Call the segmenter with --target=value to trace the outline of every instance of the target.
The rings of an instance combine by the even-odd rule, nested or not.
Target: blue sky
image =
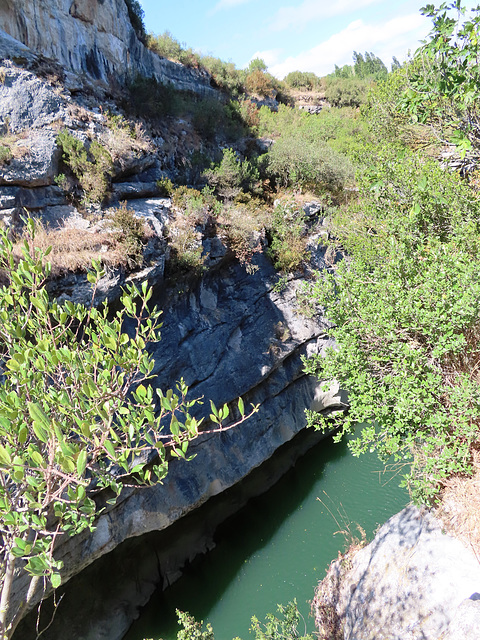
[[[237,67],[244,68],[253,57],[263,57],[273,75],[282,78],[292,70],[312,71],[322,76],[334,70],[334,64],[340,65],[352,63],[352,52],[372,51],[389,66],[393,56],[405,61],[408,50],[414,51],[430,31],[431,20],[420,15],[420,8],[427,3],[416,0],[176,0],[169,2],[154,0],[139,0],[144,10],[147,31],[162,33],[167,30],[181,42],[204,54],[210,54],[235,63]]]

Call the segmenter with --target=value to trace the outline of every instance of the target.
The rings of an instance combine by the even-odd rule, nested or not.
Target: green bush
[[[109,181],[112,171],[112,160],[109,152],[94,139],[87,150],[82,141],[71,134],[66,130],[62,130],[57,137],[57,143],[63,151],[63,160],[78,181],[83,193],[83,203],[101,203],[106,197],[109,186]]]
[[[337,107],[359,107],[365,102],[371,81],[361,79],[356,77],[346,78],[329,77],[326,84],[325,97],[331,104]]]
[[[0,166],[6,164],[12,159],[13,155],[9,147],[4,145],[0,144]]]
[[[222,199],[227,200],[231,200],[240,194],[241,190],[248,191],[255,191],[258,186],[259,174],[255,166],[248,160],[241,161],[232,148],[223,149],[223,157],[219,165],[215,166],[203,173],[209,184]]]
[[[159,339],[159,310],[146,308],[152,293],[145,284],[141,293],[131,285],[122,292],[119,309],[114,314],[105,306],[84,306],[67,301],[63,304],[50,300],[45,286],[51,268],[46,260],[48,254],[25,243],[20,261],[14,258],[13,247],[5,232],[0,231],[0,264],[7,284],[0,287],[0,346],[3,368],[0,389],[0,514],[2,525],[2,552],[0,556],[0,638],[11,638],[30,597],[38,589],[43,594],[48,584],[57,589],[62,581],[62,562],[54,558],[53,549],[59,535],[66,537],[94,528],[98,512],[95,499],[101,489],[107,490],[110,504],[115,502],[125,484],[152,485],[166,476],[170,453],[184,458],[189,440],[198,434],[198,423],[190,414],[192,403],[185,400],[187,389],[182,381],[178,386],[179,393],[155,391],[149,384],[154,363],[144,346]],[[20,576],[29,589],[20,602],[12,597],[13,575]],[[88,278],[94,292],[103,273],[96,263]],[[152,466],[139,463],[146,451],[158,454]],[[123,332],[127,320],[135,328],[130,335]],[[30,219],[26,227],[34,240],[34,225]],[[166,419],[170,426],[169,433],[161,434]]]
[[[312,72],[292,71],[284,79],[285,84],[294,89],[306,91],[320,91],[324,90],[324,80]]]
[[[299,208],[293,201],[289,203],[277,205],[274,210],[268,229],[271,240],[268,253],[277,269],[285,273],[294,272],[304,260],[308,257],[306,251],[306,218],[303,209]]]
[[[480,333],[479,317],[480,309],[480,203],[457,175],[444,171],[437,163],[405,151],[400,155],[396,149],[377,150],[371,156],[368,169],[360,179],[360,200],[333,216],[331,231],[349,257],[338,265],[334,276],[328,275],[319,279],[312,293],[314,300],[325,308],[338,349],[329,351],[325,360],[315,358],[306,369],[326,380],[336,379],[349,394],[350,410],[339,422],[340,433],[352,432],[359,423],[363,425],[361,436],[351,444],[355,453],[376,449],[383,460],[392,458],[409,469],[407,480],[415,500],[425,502],[434,501],[449,476],[471,472],[471,449],[478,440],[480,380],[477,374]]]
[[[110,226],[114,232],[117,240],[122,246],[127,261],[127,265],[131,268],[141,266],[143,259],[143,247],[146,234],[144,222],[136,216],[134,211],[128,208],[126,202],[122,202],[119,208],[112,210],[108,220]]]
[[[166,176],[162,176],[156,183],[160,193],[159,192],[160,196],[169,198],[171,197],[175,189],[173,182]]]
[[[282,136],[270,149],[267,155],[267,171],[277,184],[286,187],[307,188],[317,193],[328,191],[337,195],[353,178],[353,167],[347,158],[335,151],[324,142],[309,140],[300,132],[286,136]]]
[[[128,99],[123,101],[122,106],[126,112],[138,117],[143,117],[155,120],[162,118],[169,115],[180,115],[182,107],[181,93],[170,86],[165,85],[159,82],[153,77],[138,76],[128,85]]]

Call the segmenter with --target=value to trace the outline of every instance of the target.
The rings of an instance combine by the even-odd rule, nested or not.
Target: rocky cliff
[[[138,75],[155,78],[165,84],[172,84],[175,88],[203,94],[217,95],[210,85],[209,76],[162,58],[148,50],[140,41],[130,21],[125,0],[0,0],[0,29],[35,53],[54,60],[66,70],[86,75],[90,78],[108,84],[122,83]]]
[[[338,391],[323,394],[317,381],[302,374],[302,357],[323,349],[329,344],[321,317],[305,318],[298,310],[296,294],[303,278],[299,274],[282,283],[264,252],[264,240],[259,233],[249,270],[236,259],[225,237],[213,234],[205,219],[192,228],[193,243],[205,256],[203,277],[187,281],[172,278],[167,283],[163,274],[170,252],[166,236],[175,234],[187,217],[166,198],[160,197],[158,181],[175,163],[175,154],[188,154],[187,144],[197,136],[188,122],[169,120],[163,131],[127,124],[110,94],[93,92],[78,72],[82,70],[106,80],[128,49],[113,14],[129,33],[123,0],[89,3],[52,1],[48,5],[31,2],[0,3],[3,24],[31,47],[5,34],[0,37],[0,143],[6,151],[0,163],[0,217],[9,228],[21,232],[22,216],[29,213],[55,234],[76,228],[82,237],[103,238],[105,219],[126,199],[131,212],[146,223],[149,229],[142,262],[131,271],[123,266],[108,268],[100,288],[101,297],[114,302],[126,280],[149,280],[155,287],[156,302],[164,309],[162,340],[154,349],[156,386],[169,388],[183,375],[192,395],[234,405],[238,397],[260,406],[257,414],[239,428],[222,434],[202,436],[191,449],[197,456],[189,463],[175,462],[164,484],[150,489],[124,492],[115,508],[102,514],[92,535],[83,535],[59,544],[56,553],[64,562],[63,581],[68,586],[68,580],[122,544],[139,537],[165,531],[212,498],[220,495],[250,475],[305,427],[304,408],[342,410],[346,401]],[[89,148],[95,141],[110,157],[108,189],[102,202],[88,208],[75,197],[76,192],[55,184],[65,167],[57,137],[62,130]],[[49,286],[57,298],[88,302],[92,292],[83,269],[63,270]],[[120,638],[138,609],[146,601],[156,585],[148,578],[136,595],[135,603],[110,626],[110,638]],[[185,550],[162,558],[154,580],[171,582],[186,559]],[[100,638],[93,616],[83,609],[76,637]],[[90,43],[67,59],[61,43],[75,39]],[[90,45],[117,57],[97,57],[98,66],[87,67]],[[14,587],[14,600],[24,597],[28,581],[20,573]],[[312,251],[316,269],[324,265],[325,248],[315,242]],[[309,218],[320,233],[322,220],[319,206],[308,207]],[[39,56],[37,51],[54,56],[71,71]],[[97,253],[106,258],[109,244],[98,240]],[[279,471],[260,481],[266,489]],[[19,628],[17,637],[28,638],[27,632]],[[72,628],[73,622],[63,621],[64,628]],[[68,249],[60,244],[60,254]],[[93,622],[85,626],[85,616]]]

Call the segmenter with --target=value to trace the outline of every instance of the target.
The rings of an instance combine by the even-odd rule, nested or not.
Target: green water
[[[268,492],[252,500],[217,531],[215,548],[191,564],[183,577],[164,592],[158,590],[124,640],[142,640],[148,638],[174,640],[176,636],[175,609],[188,611],[198,619],[211,622],[217,640],[229,640],[238,635],[244,640],[252,637],[248,630],[252,614],[263,620],[266,613],[275,612],[277,603],[286,603],[295,597],[309,631],[315,630],[307,602],[312,599],[315,585],[323,577],[330,562],[345,545],[345,537],[340,531],[356,532],[356,524],[360,525],[370,539],[377,527],[408,503],[408,495],[398,487],[398,477],[382,471],[382,466],[374,454],[354,459],[345,445],[323,440],[312,449]]]

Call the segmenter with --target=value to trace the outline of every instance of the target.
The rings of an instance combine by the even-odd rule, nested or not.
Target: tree
[[[21,609],[28,607],[38,588],[46,594],[49,582],[54,589],[61,583],[61,564],[54,557],[56,540],[94,527],[97,510],[93,497],[106,488],[113,497],[107,501],[113,504],[125,485],[152,485],[166,476],[170,457],[186,458],[188,443],[198,435],[201,422],[190,413],[197,401],[187,399],[187,386],[180,380],[176,391],[156,392],[156,398],[148,383],[154,364],[145,346],[159,339],[159,309],[147,307],[153,292],[144,283],[140,291],[134,286],[127,287],[121,297],[121,307],[112,317],[106,305],[87,307],[67,301],[62,304],[49,299],[45,285],[50,269],[45,253],[34,247],[34,224],[28,221],[31,242],[25,240],[20,260],[15,257],[12,244],[4,231],[0,229],[0,263],[4,283],[0,289],[0,352],[2,375],[0,390],[0,527],[2,543],[0,561],[0,639],[10,638],[21,616]],[[14,605],[11,598],[14,573],[18,569],[31,575],[30,587],[24,601]],[[217,410],[212,403],[212,421],[220,428],[229,414],[228,406]],[[102,272],[99,264],[94,263],[94,271],[87,276],[93,287],[92,302]],[[245,417],[243,402],[239,400],[240,422]]]
[[[478,105],[480,94],[480,7],[471,10],[471,15],[461,4],[461,0],[456,0],[451,4],[443,3],[437,8],[430,4],[422,9],[423,14],[432,18],[433,27],[428,40],[416,51],[412,62],[409,67],[409,84],[399,99],[399,107],[415,121],[430,125],[440,139],[454,143],[462,154],[480,148],[480,119]]]
[[[246,70],[247,74],[257,71],[265,72],[269,69],[267,65],[263,59],[257,57],[251,60]]]

